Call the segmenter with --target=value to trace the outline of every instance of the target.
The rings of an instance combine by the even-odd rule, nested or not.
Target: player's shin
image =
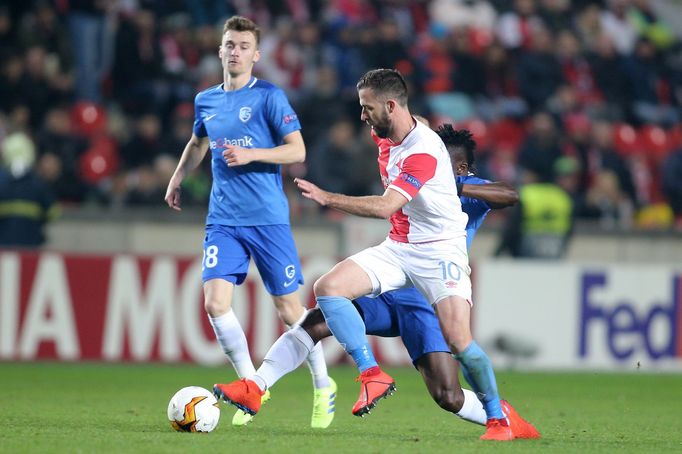
[[[491,361],[487,355],[474,340],[464,350],[455,356],[461,365],[465,378],[476,392],[485,409],[488,419],[495,418],[504,418],[505,416],[502,411],[495,377]]]
[[[303,363],[310,354],[315,345],[313,341],[303,328],[297,326],[292,329],[281,336],[272,346],[267,353],[262,363],[253,379],[262,391],[274,385],[281,377],[294,370]]]
[[[251,378],[255,373],[255,368],[250,357],[246,337],[240,324],[233,311],[230,309],[228,313],[215,317],[208,316],[210,323],[213,328],[217,340],[223,350],[230,360],[240,378]]]
[[[321,343],[317,342],[312,349],[307,359],[307,363],[313,379],[314,388],[319,389],[330,386],[330,380],[328,374],[328,372],[323,350]],[[300,318],[291,327],[299,327],[307,315],[309,311],[306,310]]]
[[[315,299],[323,313],[330,330],[337,339],[344,349],[353,359],[361,372],[378,366],[366,336],[364,323],[361,317],[349,299],[338,296],[320,296]]]

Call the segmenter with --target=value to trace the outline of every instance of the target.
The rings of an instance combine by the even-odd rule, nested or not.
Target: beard
[[[390,131],[392,125],[388,115],[384,114],[377,122],[378,123],[371,125],[376,135],[380,138],[388,138]]]

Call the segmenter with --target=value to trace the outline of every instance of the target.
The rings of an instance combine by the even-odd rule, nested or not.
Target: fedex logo
[[[581,277],[581,296],[579,320],[579,357],[585,358],[590,356],[590,346],[603,344],[612,357],[620,361],[627,360],[637,353],[645,353],[651,360],[682,357],[682,275],[675,276],[670,280],[669,297],[662,301],[652,301],[646,307],[631,300],[625,299],[611,301],[597,295],[610,288],[606,273],[587,273]],[[641,298],[633,293],[632,298]]]
[[[246,135],[241,138],[234,139],[222,138],[210,141],[210,149],[214,150],[218,148],[225,148],[225,146],[230,145],[237,146],[245,148],[250,148],[254,147],[253,137]]]

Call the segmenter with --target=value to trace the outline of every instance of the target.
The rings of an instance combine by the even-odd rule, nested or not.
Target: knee
[[[437,389],[430,390],[433,400],[443,409],[450,412],[456,413],[460,411],[464,402],[464,395],[461,388],[453,389],[455,388],[441,387],[435,388]]]
[[[342,280],[332,275],[327,274],[318,279],[313,286],[314,292],[316,296],[345,296],[345,289]]]
[[[212,317],[217,317],[227,313],[231,308],[230,303],[219,299],[210,297],[205,299],[204,304],[204,308],[208,315]]]

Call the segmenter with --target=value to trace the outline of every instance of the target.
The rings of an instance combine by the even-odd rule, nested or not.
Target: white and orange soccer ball
[[[191,386],[180,389],[171,399],[169,403],[167,413],[170,424],[176,431],[183,432],[210,432],[216,428],[220,418],[220,411],[218,402],[212,393],[201,387],[195,386]]]

